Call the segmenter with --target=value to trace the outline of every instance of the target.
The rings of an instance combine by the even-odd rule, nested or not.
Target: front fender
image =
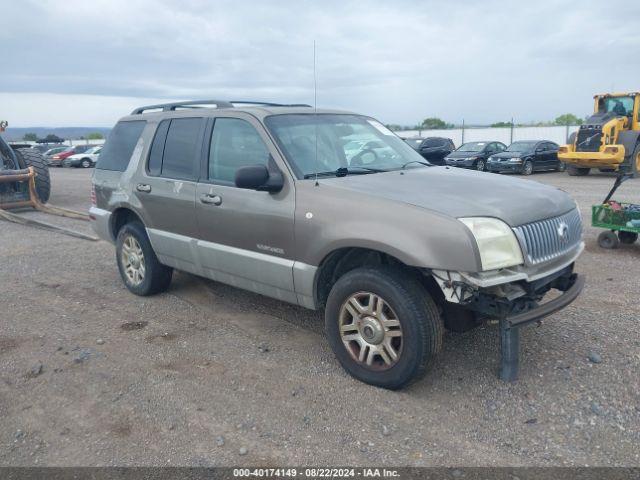
[[[481,271],[480,257],[475,240],[469,230],[458,220],[424,208],[393,201],[342,191],[339,199],[322,187],[297,188],[297,195],[295,219],[296,259],[309,265],[318,266],[326,256],[338,249],[349,247],[367,248],[385,253],[394,257],[407,265],[418,267],[471,272]]]

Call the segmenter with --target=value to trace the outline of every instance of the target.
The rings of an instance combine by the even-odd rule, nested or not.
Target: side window
[[[202,118],[180,118],[171,120],[168,130],[165,143],[161,169],[161,176],[165,177],[189,180],[195,179],[197,170],[196,166],[197,162],[196,154],[199,150],[200,130],[203,122]]]
[[[234,183],[236,170],[240,167],[259,164],[268,166],[269,160],[269,152],[261,137],[254,127],[245,120],[234,118],[216,118],[211,138],[209,154],[208,179],[228,183]]]
[[[428,139],[424,141],[422,147],[427,148],[431,148],[438,147],[441,145],[441,141],[438,139]]]
[[[496,143],[492,142],[486,147],[485,152],[491,154],[497,152]]]
[[[124,171],[127,169],[135,147],[146,124],[146,121],[128,121],[126,122],[119,122],[110,133],[97,163],[96,168],[105,170]]]
[[[497,148],[499,152],[505,151],[507,147],[503,144],[501,143],[497,143]]]
[[[151,146],[147,168],[148,173],[155,176],[160,175],[162,166],[162,161],[167,133],[169,128],[170,120],[163,120],[158,126]]]

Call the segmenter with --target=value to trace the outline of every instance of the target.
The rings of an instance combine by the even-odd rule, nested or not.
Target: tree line
[[[49,134],[43,138],[39,138],[36,133],[25,133],[23,136],[23,141],[29,141],[41,143],[61,143],[65,140],[53,134]],[[94,132],[81,137],[80,136],[80,140],[100,140],[104,139],[103,134],[98,132]]]
[[[450,129],[455,128],[455,125],[447,122],[437,117],[430,117],[424,119],[420,124],[413,126],[403,126],[394,124],[385,125],[392,130],[433,130]],[[540,122],[525,124],[513,122],[513,126],[555,126],[580,125],[585,121],[581,118],[571,113],[565,113],[557,117],[551,121]],[[489,126],[495,128],[503,127],[510,128],[512,125],[512,121],[501,121],[490,124]]]

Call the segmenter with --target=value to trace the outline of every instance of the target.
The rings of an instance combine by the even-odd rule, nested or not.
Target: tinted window
[[[162,159],[164,151],[166,136],[169,128],[170,120],[164,120],[159,125],[156,131],[149,155],[147,170],[151,175],[160,175],[162,164]]]
[[[496,145],[497,147],[497,151],[503,151],[507,148],[506,147],[505,145],[501,143],[497,143]]]
[[[129,121],[125,122],[119,122],[110,133],[95,168],[107,170],[123,171],[127,168],[135,147],[142,132],[146,124],[146,121]]]
[[[259,164],[267,166],[269,161],[269,152],[262,139],[254,127],[244,120],[232,118],[216,118],[211,139],[209,155],[209,179],[226,182],[234,183],[236,170],[240,167]]]
[[[165,142],[161,171],[162,177],[167,177],[181,179],[195,179],[196,165],[196,154],[199,150],[198,141],[200,137],[200,131],[202,124],[202,118],[181,118],[171,120]]]
[[[423,142],[422,147],[427,148],[432,148],[437,147],[441,145],[441,142],[437,139],[428,139]]]

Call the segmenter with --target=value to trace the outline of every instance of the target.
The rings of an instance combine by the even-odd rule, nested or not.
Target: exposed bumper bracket
[[[505,381],[514,381],[518,379],[519,363],[519,327],[541,319],[558,311],[565,307],[575,300],[582,290],[585,283],[585,277],[574,273],[571,277],[568,287],[562,295],[533,309],[526,312],[501,318],[499,322],[501,347],[501,355],[500,378]]]

